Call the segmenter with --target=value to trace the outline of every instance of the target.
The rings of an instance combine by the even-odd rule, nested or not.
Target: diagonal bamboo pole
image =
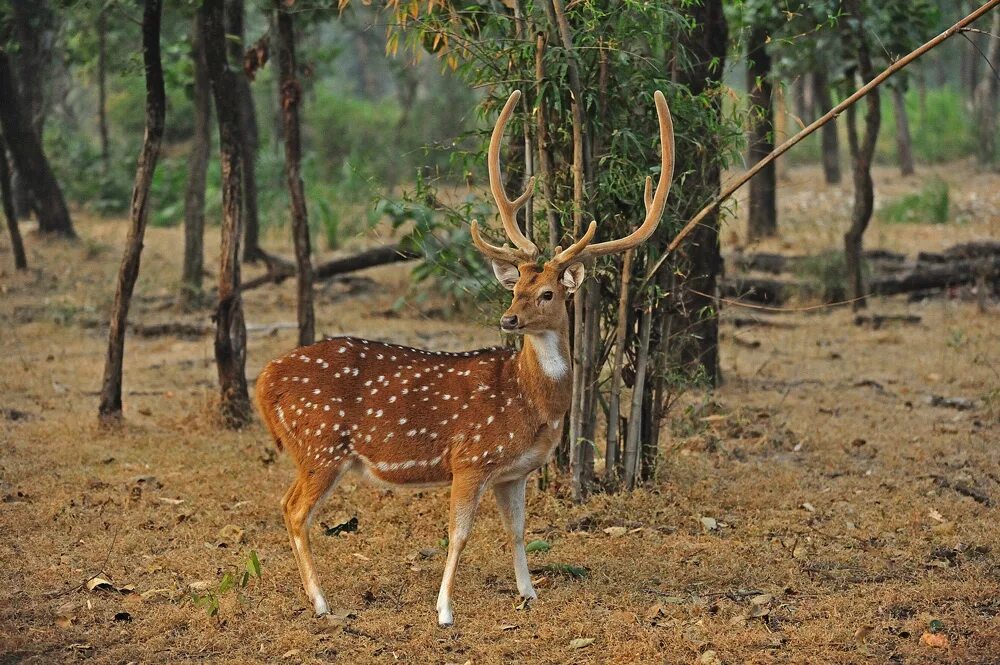
[[[990,0],[937,36],[895,62],[845,100],[776,148],[733,182],[690,220],[674,238],[658,261],[649,269],[639,288],[644,287],[690,232],[711,212],[740,188],[765,166],[779,157],[805,138],[847,109],[906,66],[977,20],[1000,4],[1000,0]]]

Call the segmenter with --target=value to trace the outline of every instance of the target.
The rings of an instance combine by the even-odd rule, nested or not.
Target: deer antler
[[[654,98],[657,112],[661,145],[661,171],[655,193],[651,195],[652,179],[647,176],[644,187],[645,219],[640,227],[624,238],[593,244],[588,244],[596,231],[596,223],[592,222],[589,229],[582,238],[567,249],[557,252],[551,261],[559,265],[564,265],[574,260],[578,261],[624,251],[635,247],[648,239],[655,230],[661,218],[671,183],[674,164],[674,138],[672,120],[665,98],[660,91],[655,91]]]
[[[527,201],[533,195],[534,177],[530,179],[525,192],[513,201],[508,199],[504,190],[500,167],[500,148],[505,127],[512,114],[521,94],[519,90],[514,90],[499,115],[492,133],[488,153],[488,165],[490,188],[497,205],[502,223],[507,235],[519,252],[514,255],[527,261],[533,261],[539,252],[538,247],[521,232],[516,219],[516,213]],[[484,253],[510,251],[505,248],[491,247],[489,251],[483,247],[490,247],[480,240],[476,245]]]
[[[480,234],[477,221],[473,220],[470,227],[470,232],[473,243],[481,253],[489,258],[518,265],[522,263],[529,263],[535,260],[536,254],[529,254],[518,249],[512,248],[506,245],[500,246],[493,245],[485,241]]]

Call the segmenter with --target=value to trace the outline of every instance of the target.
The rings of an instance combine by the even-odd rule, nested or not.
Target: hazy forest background
[[[767,154],[893,63],[979,8],[979,1],[911,0],[438,1],[226,0],[0,1],[0,182],[8,233],[0,235],[0,318],[6,330],[0,382],[0,513],[12,536],[1,548],[0,647],[17,663],[97,658],[100,662],[395,660],[450,662],[777,662],[989,662],[1000,649],[997,495],[1000,491],[1000,343],[997,335],[1000,264],[1000,10],[988,11],[767,166],[670,252],[666,247],[690,218]],[[530,606],[516,602],[496,510],[485,507],[460,575],[461,622],[448,634],[433,628],[433,591],[442,563],[448,498],[437,490],[402,496],[357,484],[333,495],[317,522],[316,557],[337,608],[328,622],[310,618],[277,508],[291,472],[249,407],[255,376],[269,359],[325,335],[353,335],[449,352],[512,342],[495,328],[507,296],[468,237],[473,218],[502,239],[485,169],[486,146],[499,108],[515,88],[524,92],[501,155],[510,196],[536,175],[536,193],[520,220],[544,254],[599,221],[598,240],[624,236],[642,220],[642,180],[657,173],[658,142],[652,92],[664,91],[675,122],[677,165],[666,214],[652,240],[627,255],[600,259],[573,303],[574,398],[563,441],[529,493],[530,564],[541,598]]]

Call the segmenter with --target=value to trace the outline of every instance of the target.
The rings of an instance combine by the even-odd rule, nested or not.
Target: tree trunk
[[[677,256],[674,271],[660,271],[659,288],[673,294],[671,307],[664,303],[656,331],[681,331],[675,338],[657,338],[656,348],[689,376],[703,376],[712,387],[721,381],[718,350],[718,316],[717,281],[722,270],[719,234],[719,212],[715,211],[692,232],[684,248]],[[692,18],[699,27],[690,32],[685,46],[701,66],[682,73],[679,83],[686,85],[694,96],[721,86],[728,40],[728,31],[721,0],[707,0],[699,7],[692,7]],[[679,151],[675,173],[688,173],[682,198],[689,206],[676,212],[681,219],[688,219],[696,212],[702,201],[715,197],[721,188],[721,172],[714,155],[721,149],[719,136],[708,135],[691,137],[697,144],[709,146],[706,158],[688,151]],[[713,95],[716,123],[722,120],[721,95]],[[662,382],[665,367],[659,367],[653,382]],[[672,317],[668,325],[664,317]],[[717,62],[714,69],[708,65]]]
[[[16,39],[16,50],[11,51],[17,91],[20,95],[22,114],[41,146],[43,133],[49,105],[44,92],[50,88],[46,84],[53,60],[53,47],[56,41],[56,16],[46,0],[11,0],[12,26]],[[20,216],[27,217],[33,209],[39,214],[33,175],[29,172],[22,173],[15,157],[13,183],[15,195],[15,205]]]
[[[16,90],[10,57],[7,51],[0,49],[0,100],[0,125],[11,154],[14,166],[22,179],[30,185],[40,231],[72,238],[76,237],[64,198],[37,136],[31,127],[20,98]]]
[[[771,58],[767,51],[768,31],[755,26],[750,32],[748,39],[747,70],[747,83],[751,113],[748,155],[748,165],[752,167],[774,149],[774,110],[771,74]],[[750,181],[748,231],[748,237],[751,241],[777,235],[776,191],[776,166],[772,161]]]
[[[196,302],[202,294],[202,285],[204,254],[205,191],[208,160],[211,143],[210,127],[211,123],[211,90],[206,62],[202,21],[196,16],[192,30],[193,94],[194,131],[189,156],[185,200],[184,239],[184,253],[182,283],[182,297],[189,304]]]
[[[219,284],[219,300],[216,313],[216,330],[214,348],[221,393],[220,411],[225,424],[232,428],[240,428],[250,422],[251,414],[245,371],[246,353],[246,331],[240,291],[240,243],[243,227],[242,212],[242,155],[237,72],[227,64],[223,0],[205,0],[199,10],[202,19],[206,59],[219,128],[223,218]]]
[[[242,135],[243,193],[244,227],[245,231],[243,257],[245,262],[253,263],[264,258],[259,243],[258,191],[256,177],[256,166],[259,138],[254,101],[249,79],[243,72],[242,66],[245,47],[244,0],[226,0],[227,43],[231,65],[236,73],[235,77],[238,99],[240,130]]]
[[[841,180],[839,141],[835,119],[832,119],[821,127],[821,140],[822,162],[826,184],[839,184]],[[819,113],[824,114],[830,110],[833,106],[826,69],[818,68],[814,73],[813,80],[814,86],[814,93]]]
[[[902,176],[914,175],[915,171],[912,149],[912,143],[905,101],[905,94],[901,85],[890,86],[893,99],[896,128],[897,153]]]
[[[984,69],[976,91],[975,107],[976,111],[977,159],[980,165],[985,167],[996,168],[1000,162],[998,158],[996,142],[998,118],[998,96],[1000,96],[1000,82],[992,68],[988,67]],[[996,66],[1000,65],[1000,39],[992,38],[988,48],[987,59]],[[990,30],[993,35],[1000,35],[1000,11],[994,11]]]
[[[23,243],[18,224],[18,219],[14,205],[10,174],[10,170],[4,141],[0,138],[0,197],[8,229],[10,234],[16,269],[23,271],[27,270],[27,261]]]
[[[875,88],[866,96],[865,130],[863,138],[858,135],[856,111],[854,105],[847,109],[848,133],[853,165],[854,197],[851,225],[844,237],[845,249],[845,261],[848,274],[849,293],[854,300],[853,306],[855,310],[865,307],[862,259],[862,239],[873,212],[874,194],[871,166],[880,124],[880,92]],[[847,5],[849,13],[857,18],[856,33],[850,36],[857,43],[858,73],[866,84],[875,76],[870,58],[859,0],[853,0]]]
[[[281,0],[276,0],[276,17],[278,37],[277,54],[280,72],[281,103],[285,145],[285,168],[290,197],[290,206],[298,276],[298,308],[299,344],[303,346],[313,343],[315,336],[313,297],[313,274],[306,202],[300,170],[301,153],[299,107],[301,100],[301,87],[297,77],[293,20],[291,14],[283,10]]]
[[[128,312],[134,286],[139,273],[141,252],[148,214],[149,196],[159,154],[164,128],[166,101],[163,74],[160,55],[160,27],[162,8],[161,0],[146,0],[143,13],[142,38],[146,85],[146,125],[142,148],[138,161],[130,211],[130,228],[118,276],[116,291],[111,313],[108,348],[104,370],[98,417],[105,422],[120,419],[122,415],[122,369]]]
[[[106,47],[107,25],[107,12],[103,7],[99,10],[97,22],[98,42],[97,77],[98,89],[98,121],[101,159],[103,172],[108,173],[110,157],[107,118],[106,91]]]

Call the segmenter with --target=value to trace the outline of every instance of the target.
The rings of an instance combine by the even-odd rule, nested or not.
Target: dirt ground
[[[874,300],[873,312],[919,314],[920,324],[858,328],[845,308],[776,316],[729,307],[723,312],[723,387],[711,396],[693,395],[673,412],[657,481],[631,495],[598,495],[576,506],[561,493],[529,489],[528,539],[544,539],[552,549],[529,554],[540,595],[529,607],[518,606],[509,548],[495,508],[486,500],[458,574],[455,627],[437,628],[434,609],[447,519],[447,492],[389,493],[353,483],[329,497],[314,529],[314,552],[334,618],[313,619],[301,586],[277,504],[293,476],[289,459],[275,455],[259,422],[238,434],[219,428],[213,415],[215,376],[210,335],[129,337],[125,369],[126,425],[114,432],[97,428],[96,407],[106,341],[105,319],[127,225],[77,214],[80,243],[43,242],[28,232],[30,274],[14,274],[7,236],[0,237],[0,319],[4,327],[0,379],[0,663],[361,662],[468,663],[523,662],[806,663],[1000,663],[1000,358],[1000,309],[946,298],[911,304],[904,298]],[[442,315],[433,301],[392,309],[408,288],[407,268],[394,266],[319,287],[316,328],[324,334],[354,334],[446,351],[496,343],[496,330]],[[907,251],[940,249],[959,241],[1000,236],[1000,179],[954,164],[934,170],[952,184],[953,205],[965,216],[953,225],[873,225],[867,245]],[[849,187],[826,188],[815,168],[790,172],[781,195],[784,238],[766,246],[796,252],[837,246],[846,221]],[[207,326],[209,311],[185,314],[174,305],[182,231],[150,228],[131,320],[148,324],[178,319]],[[249,377],[295,341],[293,283],[248,293]],[[261,577],[222,594],[215,618],[191,598],[217,586],[226,572],[242,573],[251,550],[260,557]],[[877,177],[880,193],[919,188],[884,169]],[[358,531],[327,537],[318,523],[338,524],[357,516]],[[971,410],[931,405],[933,396],[971,400]],[[584,578],[540,569],[548,563],[586,568]],[[217,263],[217,228],[211,231],[207,265]],[[727,245],[739,244],[742,233],[737,222],[725,232]],[[85,582],[99,573],[108,583],[89,591]],[[735,317],[761,319],[760,325],[735,327]],[[287,242],[271,239],[272,248],[287,252]]]

